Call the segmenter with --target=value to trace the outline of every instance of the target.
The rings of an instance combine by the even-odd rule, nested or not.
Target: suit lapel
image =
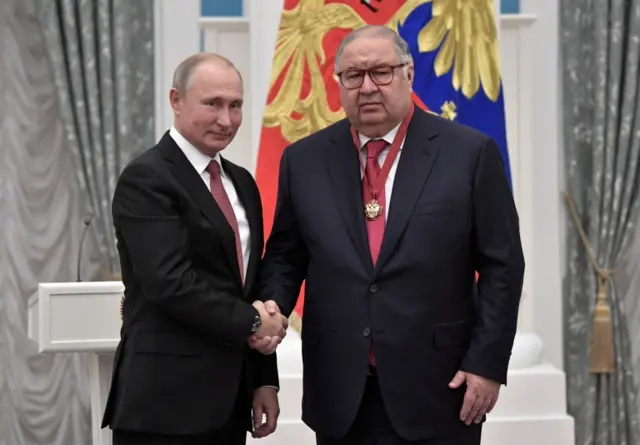
[[[173,164],[173,170],[174,174],[179,180],[181,184],[205,217],[219,233],[228,260],[236,278],[241,283],[241,279],[236,254],[235,237],[232,229],[201,177],[196,171],[172,138],[167,133],[162,139],[159,144],[164,157]]]
[[[437,158],[438,149],[433,140],[437,135],[427,119],[425,113],[417,109],[409,127],[399,160],[395,176],[387,221],[380,253],[376,266],[376,272],[380,271],[390,256],[402,236],[416,203],[428,179]]]
[[[256,202],[255,197],[252,197],[250,191],[253,186],[239,172],[236,166],[222,158],[223,169],[230,176],[240,200],[245,210],[250,229],[250,248],[249,263],[247,269],[244,287],[245,297],[249,291],[256,277],[258,266],[262,253],[259,246],[262,233],[262,226],[260,222],[259,207]]]
[[[364,205],[362,197],[361,168],[357,150],[353,143],[349,128],[349,124],[346,120],[337,127],[335,135],[331,140],[331,144],[326,151],[326,163],[335,200],[340,214],[355,247],[364,265],[370,270],[373,266],[368,243],[364,213]]]

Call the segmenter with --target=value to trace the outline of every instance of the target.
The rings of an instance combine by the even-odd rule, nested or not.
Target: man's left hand
[[[262,387],[254,390],[253,405],[253,423],[254,429],[251,437],[258,438],[266,437],[275,431],[280,412],[277,391],[277,389],[270,387]],[[263,423],[263,415],[266,415],[266,421]]]
[[[449,388],[459,388],[465,381],[467,388],[465,394],[462,408],[460,413],[460,417],[462,421],[469,425],[473,422],[480,423],[484,415],[490,413],[493,409],[498,399],[500,384],[497,382],[468,372],[458,371],[457,373],[449,384]]]

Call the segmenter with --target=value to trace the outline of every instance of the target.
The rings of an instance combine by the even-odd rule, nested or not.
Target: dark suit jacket
[[[281,161],[275,219],[261,271],[261,299],[275,299],[286,316],[292,312],[302,281],[306,279],[302,342],[304,365],[303,420],[314,430],[325,436],[339,437],[346,433],[357,413],[367,377],[370,342],[375,345],[378,378],[386,409],[398,433],[407,439],[416,440],[435,436],[464,427],[459,418],[465,387],[454,391],[447,386],[459,368],[504,383],[515,333],[524,269],[516,209],[496,143],[478,132],[416,109],[399,159],[381,253],[375,269],[369,254],[361,193],[360,165],[346,119],[287,147]],[[477,286],[474,272],[481,274]]]
[[[254,180],[248,171],[223,159],[223,170],[231,177],[246,211],[251,231],[251,253],[244,290],[241,283],[233,232],[202,179],[167,132],[158,144],[130,163],[121,174],[115,192],[112,209],[125,288],[124,319],[121,340],[116,353],[113,379],[103,423],[113,428],[164,434],[197,434],[216,430],[230,417],[237,396],[249,399],[254,388],[265,385],[279,386],[275,356],[264,356],[248,348],[247,343],[257,312],[251,305],[255,295],[255,284],[263,248],[263,226],[260,196]]]

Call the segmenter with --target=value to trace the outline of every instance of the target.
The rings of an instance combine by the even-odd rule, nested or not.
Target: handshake
[[[286,331],[288,326],[288,319],[281,314],[278,305],[271,300],[264,303],[261,301],[255,301],[252,306],[259,312],[261,320],[261,326],[259,330],[248,338],[248,343],[250,347],[266,355],[273,354],[278,346],[286,335]]]

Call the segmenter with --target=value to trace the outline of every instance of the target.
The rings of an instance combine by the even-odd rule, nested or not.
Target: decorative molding
[[[199,25],[205,32],[214,28],[217,31],[230,31],[237,32],[244,31],[249,32],[250,20],[248,17],[239,16],[237,17],[203,17],[199,18],[198,23]]]
[[[501,27],[517,27],[530,26],[534,24],[538,19],[537,15],[533,14],[501,14],[499,19]]]

